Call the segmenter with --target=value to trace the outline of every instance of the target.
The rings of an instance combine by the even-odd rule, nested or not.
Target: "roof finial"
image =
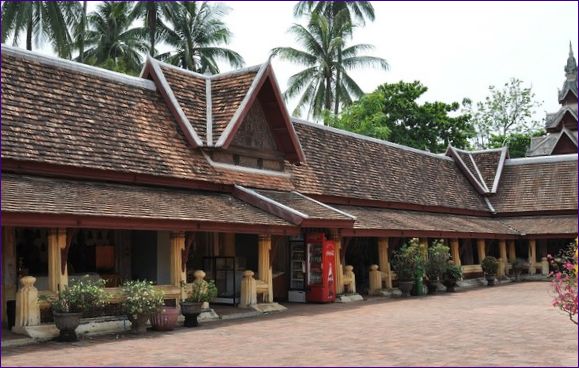
[[[572,44],[570,40],[569,47],[569,54],[565,68],[565,72],[566,72],[568,78],[577,75],[577,63],[573,53]]]

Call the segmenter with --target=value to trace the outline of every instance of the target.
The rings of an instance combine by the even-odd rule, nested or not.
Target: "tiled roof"
[[[560,141],[566,137],[577,147],[578,134],[577,130],[572,131],[564,127],[559,132],[553,133],[548,133],[547,135],[539,137],[532,137],[530,146],[526,153],[527,158],[528,157],[545,156],[553,154],[554,149]]]
[[[306,164],[292,168],[293,181],[297,191],[305,194],[334,196],[431,206],[436,206],[483,211],[488,211],[488,207],[450,158],[389,143],[313,124],[296,121],[294,125],[306,156]]]
[[[310,218],[319,219],[342,220],[353,220],[353,218],[347,215],[311,199],[308,197],[295,192],[287,192],[268,190],[254,190],[259,194],[285,206],[289,207],[306,215]]]
[[[501,176],[500,175],[499,169],[501,157],[503,150],[488,150],[490,151],[472,152],[472,156],[487,187],[491,192],[497,175]]]
[[[335,207],[356,217],[356,221],[353,229],[362,230],[413,231],[452,232],[486,234],[499,234],[508,235],[517,233],[494,218],[444,214],[388,209],[372,207],[365,207],[336,205]]]
[[[501,218],[500,221],[506,225],[514,229],[522,235],[558,234],[568,234],[574,236],[578,233],[577,216],[575,215],[569,215],[565,216],[531,216],[507,218]]]
[[[495,196],[488,197],[497,212],[516,212],[562,210],[577,210],[577,203],[578,199],[577,192],[577,154],[517,159],[506,160],[500,186]]]
[[[183,111],[197,134],[204,143],[206,142],[207,120],[206,79],[202,76],[198,76],[192,73],[185,71],[181,71],[174,67],[160,66],[161,70]]]
[[[563,119],[567,115],[577,123],[578,117],[578,111],[577,105],[569,105],[567,106],[563,106],[560,110],[555,113],[551,114],[547,114],[546,119],[545,128],[548,130],[556,129]]]
[[[122,185],[60,179],[13,175],[2,173],[2,212],[28,213],[129,218],[214,222],[215,223],[287,226],[293,226],[281,219],[243,202],[227,194],[129,185]]]
[[[466,177],[480,194],[486,195],[495,193],[502,173],[503,164],[509,152],[506,147],[495,149],[479,151],[467,151],[459,149],[453,147],[449,147],[445,155],[453,158],[458,166],[463,172]]]
[[[212,98],[213,132],[213,138],[215,142],[217,141],[225,129],[240,106],[243,100],[247,94],[257,74],[257,69],[250,69],[243,73],[239,73],[231,76],[216,78],[212,78],[211,83]]]
[[[2,49],[2,158],[8,158],[72,166],[211,181],[216,181],[215,172],[199,151],[191,149],[152,82],[119,75],[118,80],[113,79],[116,74],[109,72],[84,72],[85,67],[75,63],[66,64],[60,60],[55,64],[48,58],[25,55],[21,51],[15,53]]]

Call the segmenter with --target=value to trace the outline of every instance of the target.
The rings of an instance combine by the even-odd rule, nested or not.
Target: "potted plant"
[[[462,271],[461,267],[453,263],[448,262],[446,269],[442,276],[443,284],[446,288],[446,292],[455,292],[455,288],[458,282],[462,277]]]
[[[202,278],[206,275],[203,271],[197,271],[195,275],[196,279],[193,281],[191,295],[180,303],[181,311],[185,318],[184,325],[186,327],[194,327],[198,326],[198,316],[204,309],[208,309],[209,305],[208,303],[214,300],[218,293],[214,280],[206,281]]]
[[[106,305],[108,301],[108,295],[105,290],[105,280],[91,280],[87,278],[82,279],[61,291],[58,295],[56,299],[51,300],[51,304],[54,321],[56,326],[60,332],[58,339],[60,341],[77,341],[76,329],[79,325],[83,312],[87,312]]]
[[[151,314],[157,312],[158,308],[164,306],[163,291],[155,288],[152,282],[148,281],[127,281],[122,286],[123,299],[121,305],[131,323],[131,328],[134,333],[141,334],[146,332],[147,322]]]
[[[437,240],[428,250],[428,258],[425,265],[425,269],[427,280],[428,294],[433,294],[437,292],[438,284],[441,280],[443,273],[446,271],[449,258],[450,258],[449,247],[445,245],[442,240]]]
[[[177,307],[167,306],[165,305],[158,308],[157,311],[150,316],[150,322],[153,330],[160,331],[171,331],[176,327],[179,314]]]
[[[517,258],[513,264],[512,267],[513,272],[515,276],[515,281],[520,281],[520,274],[521,276],[523,270],[528,269],[529,265],[529,264],[526,260],[519,258]]]
[[[398,284],[403,296],[408,297],[412,291],[418,271],[422,269],[424,264],[423,259],[418,242],[418,239],[412,239],[409,243],[404,245],[397,251],[396,251],[392,260],[392,267],[398,278]]]
[[[488,283],[488,286],[493,286],[495,285],[495,281],[496,275],[498,268],[498,261],[495,257],[489,256],[487,256],[482,260],[481,265],[483,271],[485,275],[485,277]]]

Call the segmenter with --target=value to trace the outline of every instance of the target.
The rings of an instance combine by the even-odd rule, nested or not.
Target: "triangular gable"
[[[551,155],[566,154],[577,153],[577,140],[569,130],[564,127],[558,138],[551,151]]]
[[[286,159],[293,163],[305,163],[305,157],[279,89],[271,64],[268,62],[262,66],[254,80],[248,92],[230,121],[217,140],[214,146],[226,149],[232,144],[234,138],[254,104],[258,101],[261,105],[266,116],[278,150],[283,153]]]
[[[163,72],[158,61],[150,57],[148,57],[141,73],[141,78],[148,78],[153,80],[157,86],[163,98],[167,104],[171,112],[178,123],[186,138],[189,144],[194,148],[203,146],[203,142],[195,130],[192,124],[184,111]]]
[[[562,103],[569,100],[577,102],[578,96],[577,83],[576,79],[575,81],[566,81],[563,86],[563,88],[559,93],[559,103]]]
[[[578,119],[577,111],[570,107],[565,107],[550,120],[547,124],[546,131],[553,132],[560,131],[562,127],[562,123],[568,120],[574,121],[576,127]]]
[[[503,169],[505,160],[508,158],[508,150],[506,146],[499,149],[476,151],[471,152],[462,150],[449,146],[445,154],[453,159],[470,182],[479,193],[485,195],[496,193]]]

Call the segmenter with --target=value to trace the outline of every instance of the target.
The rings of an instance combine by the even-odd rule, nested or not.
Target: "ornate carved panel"
[[[268,123],[264,112],[260,102],[256,100],[238,130],[232,142],[232,146],[247,148],[258,151],[270,151],[268,152],[278,151],[277,146]]]

